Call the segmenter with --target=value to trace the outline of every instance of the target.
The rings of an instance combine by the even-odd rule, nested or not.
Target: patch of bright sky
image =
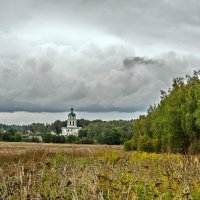
[[[57,120],[59,120],[63,121],[67,119],[68,112],[49,113],[45,112],[40,113],[22,112],[15,112],[11,113],[5,112],[1,112],[0,115],[0,123],[11,125],[11,124],[15,124],[19,125],[35,123],[52,123]],[[114,112],[98,113],[80,112],[76,112],[77,116],[78,119],[82,118],[92,120],[99,119],[108,121],[111,120],[118,120],[120,119],[125,120],[129,120],[137,118],[140,115],[145,113],[139,112],[132,113],[118,112]]]
[[[40,23],[40,25],[34,26],[34,24],[31,24],[24,27],[16,32],[17,37],[24,41],[24,40],[28,42],[31,41],[32,44],[57,43],[55,44],[66,45],[80,46],[80,44],[85,43],[94,43],[102,47],[113,44],[119,44],[123,43],[121,39],[112,35],[109,35],[94,29],[91,29],[87,27],[73,26],[69,24],[65,25],[57,23],[55,24],[49,24],[45,22],[46,23]]]

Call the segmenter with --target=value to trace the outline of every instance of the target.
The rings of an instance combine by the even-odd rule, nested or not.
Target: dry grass
[[[17,199],[26,200],[39,199],[43,200],[52,199],[67,199],[88,200],[119,199],[123,200],[134,199],[148,200],[157,199],[200,199],[200,169],[199,156],[187,156],[163,154],[153,154],[133,152],[129,153],[123,151],[121,146],[93,145],[69,145],[21,143],[0,143],[0,199]]]

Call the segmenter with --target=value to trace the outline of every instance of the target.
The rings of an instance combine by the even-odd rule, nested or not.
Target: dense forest
[[[200,72],[195,71],[192,77],[188,75],[185,77],[174,78],[172,86],[167,92],[161,90],[161,98],[160,102],[156,105],[152,106],[148,109],[147,114],[139,117],[139,119],[134,120],[133,127],[134,131],[133,138],[129,141],[125,143],[125,149],[130,150],[136,150],[152,152],[175,152],[186,153],[189,151],[192,153],[196,153],[200,152]]]
[[[121,144],[128,140],[132,139],[133,131],[133,121],[117,120],[111,121],[93,120],[93,121],[82,119],[77,119],[77,125],[83,128],[80,131],[78,137],[72,135],[65,137],[60,135],[62,127],[66,127],[68,121],[62,121],[58,120],[51,124],[35,123],[28,125],[8,125],[0,124],[0,140],[5,141],[16,141],[39,142],[41,141],[49,143],[49,142],[58,143],[71,143],[94,144]]]

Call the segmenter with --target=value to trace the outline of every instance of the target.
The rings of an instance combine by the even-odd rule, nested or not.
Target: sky
[[[199,70],[200,57],[199,53],[200,41],[200,1],[196,0],[156,0],[152,1],[146,0],[64,0],[0,0],[0,123],[15,124],[24,124],[34,122],[52,122],[58,119],[65,120],[69,110],[72,106],[77,113],[78,118],[111,120],[112,119],[133,119],[146,112],[149,106],[160,101],[160,90],[168,90],[174,77],[183,76],[187,74],[192,74],[194,70]]]

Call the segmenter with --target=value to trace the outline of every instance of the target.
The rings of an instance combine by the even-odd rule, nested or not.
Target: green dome
[[[70,117],[76,117],[76,115],[73,111],[73,108],[71,108],[71,112],[67,115]]]
[[[69,113],[68,116],[71,116],[75,117],[77,115],[74,113]]]

